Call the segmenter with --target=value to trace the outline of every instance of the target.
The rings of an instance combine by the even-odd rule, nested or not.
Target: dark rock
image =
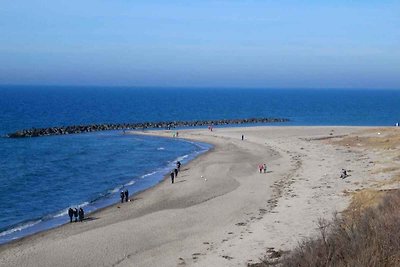
[[[78,133],[111,130],[134,129],[160,128],[171,129],[178,127],[193,127],[213,125],[228,125],[252,123],[253,124],[260,123],[286,122],[290,120],[283,118],[251,118],[247,119],[230,119],[216,120],[194,121],[183,121],[161,122],[148,122],[134,123],[112,124],[103,124],[81,125],[77,125],[45,128],[35,129],[37,128],[27,129],[8,134],[8,137],[12,138],[33,137],[56,135],[74,134]]]

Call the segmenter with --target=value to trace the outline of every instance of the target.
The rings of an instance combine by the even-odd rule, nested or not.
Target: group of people
[[[70,218],[70,219],[71,224],[74,220],[76,222],[79,220],[81,223],[84,219],[84,210],[81,208],[79,208],[79,210],[76,208],[69,208],[68,210],[68,214]],[[179,161],[176,162],[176,167],[175,169],[171,171],[170,176],[171,174],[171,182],[174,183],[174,180],[178,175],[179,170],[180,172],[181,162]],[[120,195],[121,203],[130,201],[129,200],[129,193],[127,189],[120,191]],[[75,220],[72,219],[75,218]]]
[[[175,169],[171,171],[170,175],[171,179],[171,183],[173,184],[175,179],[178,175],[179,170],[180,172],[181,163],[182,162],[178,161],[177,160],[176,167]]]
[[[122,204],[124,201],[124,199],[126,203],[127,201],[128,203],[129,197],[129,193],[127,189],[124,189],[126,190],[120,192],[120,196],[121,202]]]
[[[263,173],[262,172],[266,173],[267,171],[267,167],[265,163],[263,164],[259,164],[258,168],[259,166],[259,173]]]
[[[71,208],[68,209],[68,214],[70,218],[70,223],[74,222],[73,221],[73,217],[75,218],[75,222],[77,222],[79,218],[79,220],[81,223],[84,219],[84,211],[82,207],[80,207],[79,210],[76,208],[73,209]]]

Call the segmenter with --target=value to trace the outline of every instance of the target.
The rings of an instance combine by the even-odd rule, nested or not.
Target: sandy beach
[[[312,236],[317,233],[317,223],[320,218],[331,219],[335,211],[341,213],[349,204],[351,192],[365,188],[389,188],[395,185],[381,182],[391,180],[393,173],[385,170],[390,167],[390,151],[383,153],[367,148],[360,142],[346,143],[349,138],[368,137],[384,138],[392,130],[367,127],[271,127],[215,128],[212,132],[206,129],[179,130],[179,137],[213,144],[214,148],[183,167],[173,185],[168,178],[158,185],[133,197],[129,203],[118,204],[89,215],[89,219],[82,223],[69,224],[4,245],[0,246],[0,266],[245,266],[249,263],[256,262],[265,255],[266,250],[289,250],[304,238]],[[171,137],[171,131],[146,131],[139,134]],[[258,168],[259,163],[267,163],[267,173],[259,173]],[[347,168],[349,176],[344,179],[339,179],[341,168]]]

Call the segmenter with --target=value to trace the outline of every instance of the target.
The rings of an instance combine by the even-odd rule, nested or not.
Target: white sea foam
[[[119,186],[115,188],[108,192],[111,193],[116,193],[120,191],[122,187],[120,186]]]
[[[144,178],[155,174],[156,173],[158,172],[156,171],[149,173],[141,176],[140,178]]]
[[[37,220],[39,221],[29,222],[7,230],[2,232],[0,232],[0,237],[3,236],[5,236],[13,233],[18,232],[33,226],[41,222],[41,220]]]
[[[165,148],[164,147],[161,147],[157,148],[157,150],[165,150]]]
[[[125,184],[125,186],[129,186],[135,184],[136,181],[133,180]]]
[[[68,214],[68,209],[65,210],[55,215],[54,214],[54,218],[60,217],[64,216]]]
[[[90,202],[84,202],[81,204],[77,206],[79,207],[84,207],[90,204]]]
[[[181,161],[189,157],[189,155],[184,155],[182,156],[177,158],[174,162],[179,161]]]

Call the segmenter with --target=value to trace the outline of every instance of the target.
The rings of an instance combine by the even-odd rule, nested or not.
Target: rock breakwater
[[[8,137],[12,138],[35,137],[55,135],[61,135],[82,133],[99,131],[133,129],[154,129],[159,128],[170,129],[184,127],[192,127],[214,125],[227,125],[250,124],[262,123],[285,122],[290,120],[283,118],[250,118],[248,119],[233,119],[211,120],[181,121],[157,122],[122,123],[114,124],[107,123],[105,124],[78,125],[57,127],[37,128],[27,129],[8,134]]]

